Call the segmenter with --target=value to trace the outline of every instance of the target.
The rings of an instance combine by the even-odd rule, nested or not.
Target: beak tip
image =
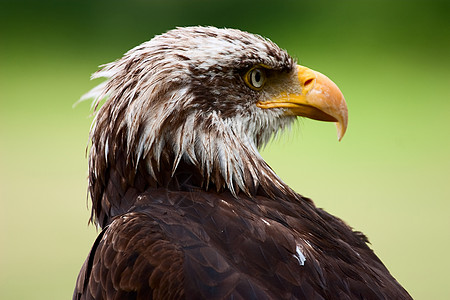
[[[341,141],[346,132],[347,127],[347,123],[348,121],[346,117],[345,119],[339,122],[336,122],[337,134],[339,143]]]
[[[318,98],[322,101],[320,102],[326,104],[321,106],[325,108],[324,112],[332,116],[338,122],[336,122],[338,141],[341,141],[345,133],[347,128],[348,118],[348,111],[346,102],[344,97],[342,93],[335,83],[327,77],[321,73],[316,71],[312,71],[316,74],[316,83],[320,87],[319,90],[322,91],[322,95]]]

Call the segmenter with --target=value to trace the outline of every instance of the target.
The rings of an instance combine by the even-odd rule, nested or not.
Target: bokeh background
[[[90,103],[84,102],[73,108],[80,96],[99,82],[89,82],[89,76],[101,64],[117,59],[130,48],[176,26],[203,25],[239,28],[268,37],[287,50],[303,64],[326,74],[339,85],[348,102],[350,118],[348,131],[342,142],[338,143],[333,125],[309,120],[300,120],[297,126],[264,149],[263,154],[278,174],[298,192],[314,199],[317,205],[339,216],[353,227],[367,234],[374,249],[395,276],[416,299],[450,299],[450,88],[450,1],[343,0],[339,1],[181,1],[170,0],[150,1],[44,1],[0,0],[0,299],[70,299],[78,272],[97,234],[96,229],[87,223],[90,214],[87,198],[87,164],[85,153],[91,120]]]

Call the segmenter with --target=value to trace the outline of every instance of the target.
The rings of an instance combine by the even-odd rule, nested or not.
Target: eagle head
[[[285,193],[295,194],[276,175],[260,156],[258,149],[264,145],[276,134],[294,122],[297,116],[337,123],[339,141],[344,134],[347,124],[347,109],[344,98],[335,84],[324,75],[299,65],[288,53],[266,38],[238,30],[207,27],[187,27],[174,29],[156,37],[132,49],[117,61],[107,64],[91,77],[95,78],[104,77],[108,79],[83,97],[94,98],[94,108],[98,107],[102,99],[107,99],[96,113],[90,136],[92,144],[89,156],[89,188],[93,203],[93,215],[103,223],[107,222],[108,217],[123,210],[124,197],[129,193],[135,196],[147,188],[163,186],[175,188],[190,187],[205,189],[227,190],[235,195],[241,192],[251,196],[261,191],[270,196],[275,189]],[[108,191],[113,188],[120,191],[113,197]]]

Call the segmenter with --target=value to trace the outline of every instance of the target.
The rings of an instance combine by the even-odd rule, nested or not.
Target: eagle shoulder
[[[263,196],[259,196],[255,199],[243,196],[236,198],[228,192],[218,194],[201,191],[172,191],[162,188],[148,190],[140,195],[128,212],[115,218],[100,234],[80,274],[74,299],[113,299],[120,296],[121,299],[222,299],[226,298],[241,299],[332,299],[387,299],[391,296],[397,299],[408,299],[404,291],[357,233],[353,232],[346,224],[305,201],[300,206],[294,199],[275,202]]]
[[[202,192],[170,192],[159,189],[141,195],[133,208],[127,213],[117,217],[100,233],[80,273],[73,299],[151,299],[221,299],[225,298],[242,299],[273,299],[280,295],[290,298],[294,287],[299,285],[301,279],[295,277],[293,268],[301,267],[296,256],[296,247],[292,234],[281,224],[275,221],[259,219],[260,210],[251,211],[239,204],[230,194],[226,193],[218,197]],[[306,281],[301,289],[316,293]],[[271,222],[271,226],[266,226],[264,222]]]
[[[99,235],[79,275],[73,299],[178,299],[183,297],[183,278],[182,271],[183,255],[178,245],[168,240],[158,223],[151,220],[145,213],[131,212],[115,218]]]

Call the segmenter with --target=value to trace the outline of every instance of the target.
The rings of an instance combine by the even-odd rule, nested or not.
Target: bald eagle
[[[73,299],[411,299],[407,293],[368,246],[368,241],[362,233],[354,231],[341,220],[316,207],[311,200],[296,193],[279,178],[257,151],[275,135],[292,124],[298,116],[337,123],[339,140],[344,135],[347,125],[347,107],[343,96],[335,84],[322,74],[297,64],[295,60],[271,41],[260,36],[237,30],[208,27],[188,27],[171,30],[132,49],[119,60],[105,65],[92,78],[108,78],[83,98],[94,98],[93,104],[97,112],[90,132],[89,173],[89,191],[92,202],[91,221],[102,228],[78,276]],[[106,102],[98,109],[103,98]]]

